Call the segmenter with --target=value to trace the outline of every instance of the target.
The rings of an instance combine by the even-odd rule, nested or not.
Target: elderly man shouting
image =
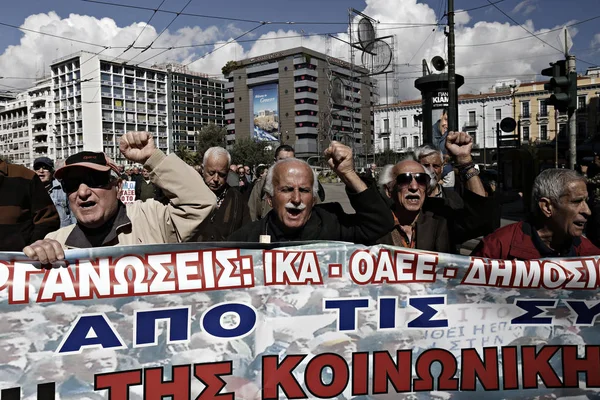
[[[155,147],[154,140],[147,132],[128,132],[120,139],[120,152],[131,162],[144,164],[144,168],[150,171],[150,180],[162,190],[170,200],[166,205],[151,199],[144,202],[138,201],[126,206],[118,200],[120,182],[117,167],[104,153],[81,152],[67,158],[63,167],[57,170],[55,176],[60,180],[67,195],[70,206],[77,219],[77,223],[61,229],[22,249],[27,256],[44,264],[51,263],[64,258],[63,248],[87,248],[120,245],[172,243],[188,241],[195,235],[201,222],[209,215],[215,206],[216,199],[199,174],[174,154],[167,156]]]
[[[345,184],[351,205],[356,210],[356,214],[346,214],[339,203],[328,203],[316,205],[318,188],[318,182],[314,172],[306,162],[293,158],[282,159],[270,168],[266,178],[265,189],[269,201],[273,209],[262,220],[256,221],[235,232],[228,239],[232,241],[270,242],[317,240],[337,240],[365,244],[372,244],[380,237],[391,230],[393,226],[393,218],[391,212],[375,188],[369,188],[359,177],[354,170],[351,149],[337,142],[333,142],[325,152],[329,165]]]

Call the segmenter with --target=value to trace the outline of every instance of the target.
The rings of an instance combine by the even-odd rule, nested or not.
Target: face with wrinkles
[[[426,197],[426,190],[430,181],[427,179],[427,184],[423,185],[418,182],[418,174],[426,174],[424,167],[416,161],[407,160],[399,163],[394,167],[392,175],[397,180],[389,184],[394,186],[391,194],[389,193],[395,202],[397,207],[412,212],[419,212]],[[401,176],[408,179],[399,179],[400,174]]]

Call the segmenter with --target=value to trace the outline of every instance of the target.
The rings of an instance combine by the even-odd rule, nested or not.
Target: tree
[[[255,141],[249,138],[237,140],[231,152],[232,158],[232,163],[237,164],[242,164],[250,166],[256,166],[262,164],[272,164],[274,157],[274,150],[267,148],[267,143],[265,142]]]
[[[395,164],[398,162],[399,156],[397,153],[392,150],[387,149],[384,152],[378,153],[375,156],[377,165],[382,166],[390,164]]]
[[[208,124],[203,127],[197,134],[196,136],[197,152],[201,160],[204,154],[204,153],[208,148],[217,146],[225,148],[225,143],[226,131],[225,127],[222,127],[215,124]]]
[[[201,163],[201,157],[199,157],[198,153],[194,152],[184,145],[179,145],[175,152],[177,156],[189,165],[193,166],[197,165]]]
[[[229,75],[231,72],[241,67],[241,65],[235,61],[231,60],[230,59],[222,68],[222,74],[225,76]]]

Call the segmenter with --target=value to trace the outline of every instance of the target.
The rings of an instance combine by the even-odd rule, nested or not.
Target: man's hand
[[[144,164],[150,157],[156,148],[153,138],[148,132],[139,132],[131,131],[122,136],[120,140],[119,147],[121,152],[127,159],[136,163]]]
[[[446,141],[446,148],[449,154],[453,156],[456,160],[458,164],[463,164],[468,163],[472,161],[471,153],[473,145],[473,141],[471,136],[464,132],[449,132]]]
[[[329,166],[346,185],[350,189],[357,193],[359,193],[367,189],[366,185],[355,172],[353,164],[352,150],[348,147],[336,141],[332,141],[329,147],[325,150],[324,155],[328,160]]]
[[[64,252],[62,246],[58,241],[51,239],[42,239],[44,240],[39,240],[28,246],[23,249],[23,253],[32,260],[38,261],[42,264],[50,264],[64,259]]]
[[[353,165],[352,150],[348,147],[336,141],[332,141],[329,147],[325,150],[324,154],[328,161],[330,168],[341,178],[351,173],[355,173]]]

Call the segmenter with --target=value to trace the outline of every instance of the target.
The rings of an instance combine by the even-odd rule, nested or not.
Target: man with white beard
[[[315,173],[305,161],[293,158],[282,159],[268,170],[264,190],[273,209],[262,219],[247,225],[232,234],[227,240],[250,242],[275,242],[317,240],[329,240],[353,242],[359,244],[371,244],[393,228],[393,218],[390,210],[375,188],[367,186],[354,171],[352,152],[350,148],[334,141],[325,151],[325,155],[331,168],[345,184],[348,196],[356,214],[346,214],[339,203],[328,203],[316,205],[318,194],[318,181]]]

